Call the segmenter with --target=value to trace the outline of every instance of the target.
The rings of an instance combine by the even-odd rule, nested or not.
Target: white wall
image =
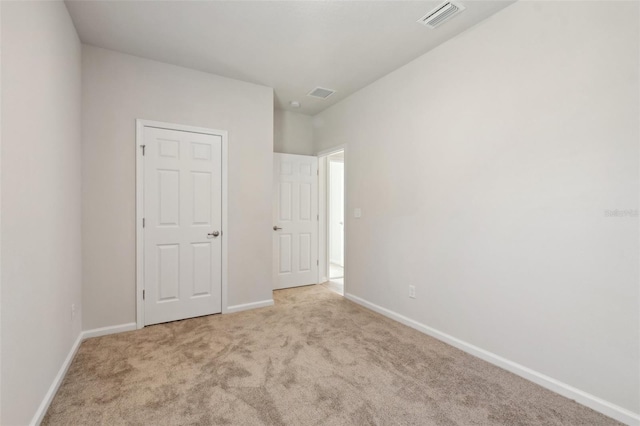
[[[638,217],[606,217],[605,210],[638,209],[639,107],[638,2],[519,2],[316,116],[315,150],[348,143],[347,196],[347,292],[544,374],[631,411],[640,413]],[[417,299],[408,299],[408,285],[417,287]],[[363,218],[353,219],[353,208],[362,207]]]
[[[312,118],[306,115],[289,111],[274,110],[274,145],[273,152],[283,153],[305,155],[314,155]]]
[[[1,221],[2,245],[2,371],[2,416],[0,423],[8,425],[27,424],[33,417],[81,330],[81,318],[79,312],[72,320],[70,304],[75,303],[79,308],[81,301],[81,157],[80,153],[81,45],[63,2],[2,2],[2,187],[3,208]]]
[[[135,322],[135,119],[139,118],[225,130],[229,131],[228,176],[229,201],[228,206],[228,305],[235,305],[271,299],[271,188],[273,141],[273,93],[271,88],[245,83],[179,67],[84,45],[83,50],[83,279],[84,330]]]

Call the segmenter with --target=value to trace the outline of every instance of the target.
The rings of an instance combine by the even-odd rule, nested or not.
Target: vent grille
[[[309,95],[308,96],[322,99],[326,99],[335,93],[335,90],[328,89],[319,87],[317,87],[307,94]]]
[[[440,5],[423,17],[416,21],[430,28],[435,28],[441,24],[459,13],[465,9],[461,4],[448,1]]]

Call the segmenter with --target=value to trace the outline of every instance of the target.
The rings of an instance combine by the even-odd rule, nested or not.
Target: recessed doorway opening
[[[319,156],[320,168],[320,210],[321,214],[320,227],[321,231],[320,250],[324,258],[321,262],[321,282],[325,282],[326,287],[344,296],[345,275],[345,148],[340,148]]]

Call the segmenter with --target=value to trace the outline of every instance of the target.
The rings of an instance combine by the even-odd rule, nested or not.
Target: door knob
[[[282,228],[277,226],[273,226],[273,230],[275,231],[283,229]]]
[[[219,231],[214,231],[211,233],[207,234],[209,238],[210,237],[218,237],[220,235]]]

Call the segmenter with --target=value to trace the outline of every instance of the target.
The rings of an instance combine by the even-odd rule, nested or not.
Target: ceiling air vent
[[[317,87],[307,94],[309,96],[322,99],[326,99],[335,93],[335,90],[328,89],[319,87]]]
[[[418,22],[432,29],[435,28],[447,20],[456,15],[465,9],[461,4],[448,1],[441,4],[433,10],[417,21]]]

